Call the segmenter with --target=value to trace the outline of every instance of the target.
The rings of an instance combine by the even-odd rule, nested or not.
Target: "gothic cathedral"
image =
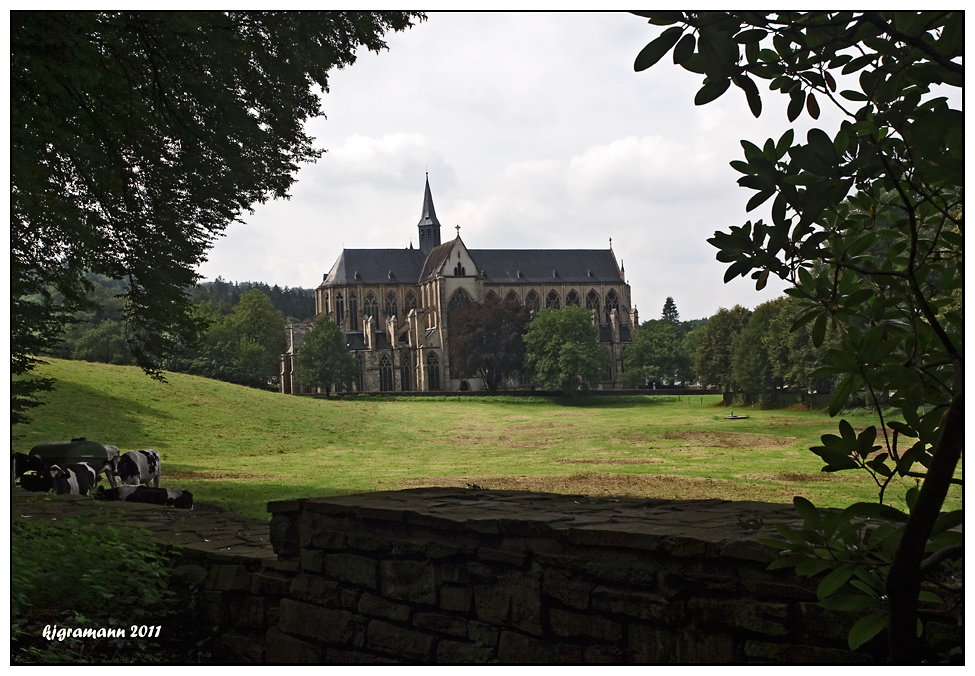
[[[451,373],[447,346],[450,339],[446,317],[460,302],[483,302],[490,297],[516,300],[535,312],[542,308],[561,308],[573,304],[591,309],[600,340],[614,363],[612,377],[600,386],[613,389],[622,367],[622,348],[633,340],[639,325],[637,310],[631,303],[630,288],[611,248],[600,250],[486,250],[468,249],[459,234],[448,243],[441,243],[441,231],[427,178],[418,230],[420,248],[390,249],[344,249],[316,291],[316,316],[309,322],[287,326],[287,350],[282,359],[280,386],[284,394],[308,393],[294,378],[294,356],[300,348],[303,335],[320,316],[327,315],[346,331],[347,343],[362,367],[356,389],[363,392],[472,391],[484,389],[480,378],[460,378]],[[528,389],[531,384],[512,381],[507,383],[508,389]]]

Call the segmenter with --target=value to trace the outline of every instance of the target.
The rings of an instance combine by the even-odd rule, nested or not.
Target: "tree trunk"
[[[945,415],[942,431],[915,506],[906,524],[902,539],[890,568],[887,584],[889,607],[888,633],[891,661],[895,664],[917,664],[920,660],[920,647],[916,630],[918,615],[918,597],[922,578],[921,563],[924,557],[926,544],[941,510],[963,446],[964,426],[964,393],[956,396]]]

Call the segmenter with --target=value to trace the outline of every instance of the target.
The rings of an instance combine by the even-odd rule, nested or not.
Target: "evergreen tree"
[[[675,325],[679,323],[679,315],[676,304],[672,297],[668,296],[662,310],[662,320]]]

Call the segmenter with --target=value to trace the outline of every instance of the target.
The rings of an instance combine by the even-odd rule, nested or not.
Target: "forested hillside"
[[[314,290],[273,286],[260,282],[228,282],[218,277],[215,281],[203,283],[189,290],[196,318],[204,321],[208,327],[197,345],[183,345],[177,354],[165,360],[163,365],[166,370],[195,374],[255,387],[274,388],[280,354],[284,351],[284,327],[286,323],[308,319],[314,315]],[[92,288],[88,296],[90,309],[76,313],[53,357],[123,365],[135,364],[126,339],[126,321],[123,295],[127,290],[125,283],[97,275],[87,275]]]

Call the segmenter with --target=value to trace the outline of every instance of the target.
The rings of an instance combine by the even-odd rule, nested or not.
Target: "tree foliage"
[[[661,319],[664,321],[674,324],[679,323],[679,313],[675,302],[672,297],[668,296],[663,307]]]
[[[449,354],[452,371],[461,376],[480,376],[489,390],[495,391],[504,379],[515,375],[520,372],[524,364],[525,349],[522,336],[531,317],[528,309],[517,301],[503,301],[495,297],[490,297],[482,304],[474,302],[463,303],[452,310],[449,318],[450,336]]]
[[[678,383],[691,383],[695,377],[693,370],[693,356],[686,349],[684,339],[688,332],[685,325],[664,319],[644,321],[633,343],[624,351],[624,371],[621,379],[631,385],[644,385],[650,383],[672,386]]]
[[[776,374],[770,351],[769,330],[771,322],[777,317],[785,303],[784,297],[757,305],[733,342],[733,352],[730,362],[732,380],[738,388],[751,392],[759,392],[781,388],[785,382]]]
[[[857,436],[841,425],[841,435],[827,435],[817,450],[829,471],[860,467],[885,480],[894,475],[923,477],[921,488],[909,502],[910,514],[887,534],[897,545],[883,567],[871,569],[883,582],[860,590],[885,622],[867,623],[874,634],[886,627],[893,661],[917,661],[920,653],[916,630],[920,582],[933,556],[939,563],[956,544],[932,537],[961,453],[964,424],[962,313],[957,301],[963,281],[964,116],[953,96],[963,84],[964,16],[951,12],[840,12],[727,13],[648,12],[651,24],[668,27],[636,56],[635,70],[647,69],[672,50],[674,63],[705,78],[694,102],[706,105],[736,84],[756,118],[763,110],[757,80],[768,80],[769,89],[790,97],[787,114],[790,123],[804,113],[817,120],[822,104],[832,105],[843,119],[832,135],[819,128],[810,129],[804,143],[796,141],[793,130],[759,144],[742,140],[744,159],[730,163],[742,175],[738,184],[753,191],[749,211],[771,200],[771,221],[746,222],[710,239],[727,268],[725,281],[749,274],[761,289],[772,273],[791,284],[788,293],[804,304],[798,323],[811,323],[813,345],[822,345],[829,323],[842,328],[843,338],[820,373],[840,377],[829,410],[835,415],[856,388],[866,387],[880,415],[879,423]],[[892,421],[883,415],[879,393],[888,392],[904,421]],[[852,510],[830,536],[857,528],[864,515]],[[869,630],[857,636],[858,644],[869,638]]]
[[[593,324],[592,311],[576,306],[568,306],[558,310],[548,308],[540,310],[528,325],[524,339],[525,347],[525,369],[532,379],[546,389],[559,390],[566,394],[572,394],[588,389],[594,384],[608,378],[611,367],[610,358],[605,349],[599,345],[597,329]]]
[[[280,369],[280,358],[285,349],[285,320],[282,314],[273,308],[268,298],[260,290],[254,289],[246,294],[231,314],[224,314],[220,308],[209,302],[203,302],[194,306],[194,318],[207,327],[197,342],[191,346],[184,345],[177,354],[166,359],[162,364],[167,370],[193,374],[256,388],[270,388]]]
[[[357,49],[382,50],[385,31],[406,29],[418,15],[400,12],[11,12],[11,323],[14,421],[35,401],[30,393],[39,382],[27,377],[39,357],[55,346],[71,314],[84,307],[87,271],[128,282],[125,310],[129,347],[139,365],[159,377],[159,362],[201,331],[184,291],[197,280],[196,270],[216,236],[254,204],[287,195],[299,165],[321,155],[303,129],[304,121],[322,114],[317,87],[327,91],[327,71],[354,63]]]
[[[702,330],[694,357],[694,370],[702,385],[720,387],[723,391],[728,392],[736,388],[732,367],[732,361],[737,337],[747,324],[750,314],[746,307],[736,305],[730,309],[720,308],[718,312],[710,318]]]
[[[250,281],[240,282],[228,282],[219,277],[212,281],[199,283],[191,289],[189,293],[193,303],[209,302],[226,313],[230,313],[248,291],[255,289],[259,290],[269,298],[273,306],[293,323],[310,319],[315,315],[315,298],[314,289],[281,287],[276,284],[272,286],[266,283]]]
[[[347,348],[345,332],[329,317],[323,314],[304,335],[296,357],[296,379],[304,387],[325,389],[327,395],[335,388],[351,389],[359,370],[359,363]]]

